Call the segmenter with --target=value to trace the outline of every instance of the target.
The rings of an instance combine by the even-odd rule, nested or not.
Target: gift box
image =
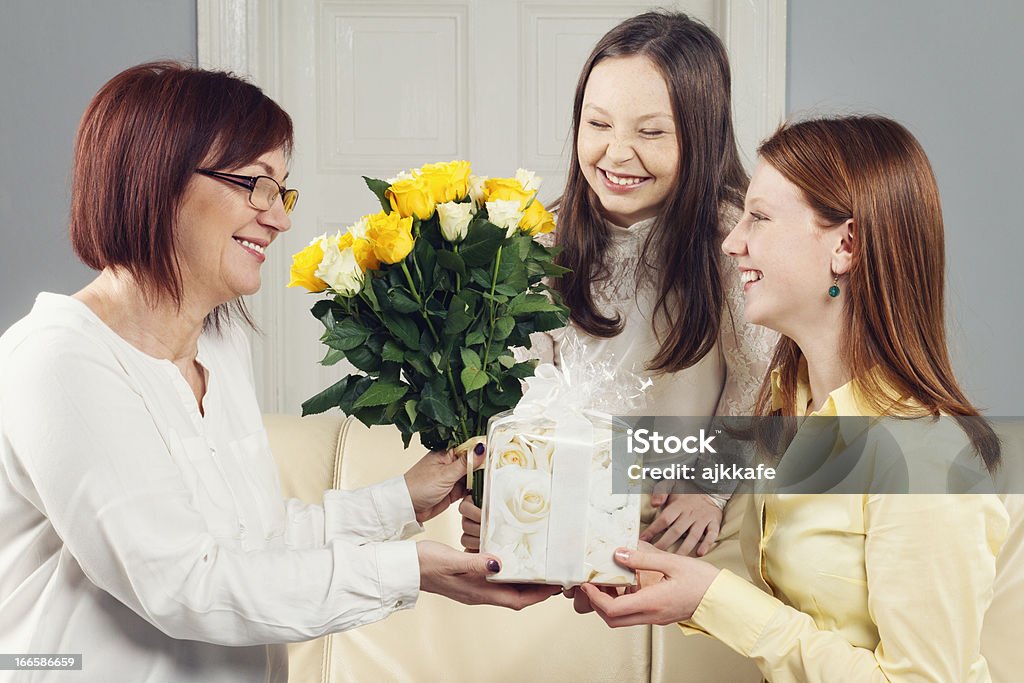
[[[517,409],[494,416],[488,425],[480,551],[498,556],[503,569],[488,579],[496,582],[539,583],[572,586],[587,582],[605,585],[633,585],[634,573],[613,561],[615,548],[638,546],[641,498],[638,485],[621,493],[611,491],[615,467],[627,468],[629,463],[612,461],[612,441],[616,423],[609,413],[589,407],[600,403],[592,392],[572,383],[569,374],[549,365],[541,365],[529,381],[527,390]]]

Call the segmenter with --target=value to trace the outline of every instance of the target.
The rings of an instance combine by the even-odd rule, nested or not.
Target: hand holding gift
[[[622,369],[614,369],[614,359],[584,363],[582,348],[574,352],[567,345],[560,368],[542,364],[528,381],[526,394],[513,411],[494,417],[489,427],[482,521],[477,527],[474,507],[466,500],[461,506],[466,537],[480,533],[480,550],[500,557],[503,570],[489,579],[493,581],[545,583],[569,586],[590,582],[612,585],[632,585],[635,575],[615,563],[612,556],[616,546],[636,546],[639,528],[640,498],[638,485],[613,493],[613,468],[629,466],[612,460],[613,419],[608,411],[625,412],[636,408],[641,383],[627,380]]]

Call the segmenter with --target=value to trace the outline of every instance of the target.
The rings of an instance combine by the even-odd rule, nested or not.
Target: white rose
[[[544,439],[530,441],[531,450],[535,463],[535,467],[549,472],[553,472],[554,445],[552,441]]]
[[[397,182],[404,180],[412,179],[415,176],[411,173],[403,170],[399,172],[396,176],[391,178],[387,178],[386,181],[389,185],[393,185]]]
[[[468,232],[468,226],[472,219],[476,209],[472,203],[460,202],[447,202],[436,205],[436,209],[439,217],[441,232],[446,240],[453,243],[463,240]]]
[[[484,195],[484,184],[488,177],[486,176],[478,176],[470,174],[469,179],[469,185],[468,189],[469,195],[476,207],[479,208],[484,205],[483,199]]]
[[[348,233],[352,234],[354,240],[362,239],[366,239],[369,224],[366,216],[363,216],[355,223],[347,228]]]
[[[360,290],[363,279],[363,272],[356,260],[351,247],[339,251],[337,239],[329,239],[322,243],[324,256],[315,273],[316,277],[327,283],[330,288],[343,296],[353,296]]]
[[[486,202],[486,206],[488,214],[488,220],[497,227],[506,229],[506,237],[511,237],[518,228],[520,220],[522,219],[523,213],[519,208],[520,202],[517,200],[495,200]]]
[[[527,469],[536,469],[536,464],[533,455],[529,447],[521,442],[518,437],[514,437],[510,442],[496,447],[493,453],[496,459],[495,464],[496,469],[508,466],[518,466]]]
[[[535,172],[520,168],[515,171],[515,178],[525,190],[534,192],[538,191],[542,183],[542,179],[537,177]]]
[[[549,473],[540,470],[515,467],[506,467],[495,471],[491,481],[494,486],[496,497],[491,499],[491,509],[497,513],[497,523],[511,528],[525,535],[534,533],[546,528],[550,507],[551,483]]]

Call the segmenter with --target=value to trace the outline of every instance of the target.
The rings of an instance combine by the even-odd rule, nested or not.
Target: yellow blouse
[[[708,589],[692,617],[684,626],[708,633],[755,662],[770,681],[913,681],[970,682],[991,680],[987,663],[979,651],[983,618],[992,598],[997,556],[1007,534],[1008,515],[996,495],[751,494],[741,540],[753,584],[723,569]],[[834,390],[816,416],[870,416],[851,383]],[[810,395],[804,372],[798,391],[798,416],[805,415]],[[962,451],[968,439],[959,429],[948,447]],[[904,451],[922,448],[919,439],[910,439]]]

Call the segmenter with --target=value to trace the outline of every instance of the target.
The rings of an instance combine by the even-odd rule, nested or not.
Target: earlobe
[[[851,218],[837,228],[841,237],[837,243],[833,252],[832,263],[832,271],[837,275],[844,275],[849,271],[852,265],[852,258],[855,232],[853,221]]]

